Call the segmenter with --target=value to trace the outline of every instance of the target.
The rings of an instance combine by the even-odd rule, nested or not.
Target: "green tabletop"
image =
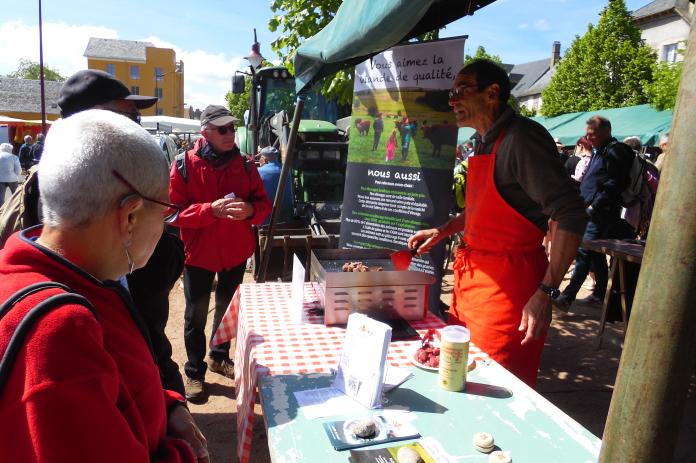
[[[488,461],[488,455],[476,451],[471,444],[475,432],[485,431],[492,434],[498,449],[512,452],[512,462],[556,463],[597,462],[601,441],[579,424],[496,363],[488,361],[477,363],[476,370],[469,372],[466,392],[449,392],[437,387],[437,372],[424,371],[413,367],[414,377],[384,396],[384,410],[412,411],[416,416],[412,423],[422,435],[436,438],[455,461],[475,463]],[[261,379],[260,394],[267,430],[270,453],[273,462],[348,462],[349,451],[340,452],[333,449],[322,427],[322,423],[370,413],[357,404],[355,414],[309,420],[304,417],[292,392],[330,386],[331,377],[324,374],[295,375],[270,376]]]

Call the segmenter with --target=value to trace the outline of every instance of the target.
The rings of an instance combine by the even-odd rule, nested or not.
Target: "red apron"
[[[531,387],[535,386],[544,339],[538,339],[524,346],[520,344],[526,333],[518,331],[523,308],[536,290],[545,273],[548,262],[542,246],[544,233],[507,203],[500,195],[495,185],[494,172],[497,151],[504,134],[504,129],[496,140],[492,154],[477,154],[468,158],[468,175],[466,189],[466,218],[464,234],[464,246],[460,246],[453,264],[454,274],[453,302],[449,312],[449,323],[466,325],[471,332],[472,342]]]

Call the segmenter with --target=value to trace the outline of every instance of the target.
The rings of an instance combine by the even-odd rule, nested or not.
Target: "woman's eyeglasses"
[[[463,99],[465,91],[469,88],[474,88],[478,86],[474,84],[475,85],[460,85],[455,87],[449,91],[448,96],[450,101],[457,101]]]
[[[119,173],[115,170],[112,170],[112,174],[120,181],[126,186],[133,191],[133,193],[145,200],[167,207],[164,213],[163,218],[165,223],[171,223],[177,219],[180,212],[181,212],[182,208],[176,205],[151,198],[142,194],[129,182]]]
[[[230,125],[216,127],[217,132],[221,135],[225,135],[230,131],[233,135],[235,131],[235,126],[232,124],[228,124]]]

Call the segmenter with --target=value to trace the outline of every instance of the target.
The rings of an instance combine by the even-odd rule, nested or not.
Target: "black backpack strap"
[[[186,151],[180,153],[175,156],[175,161],[176,167],[184,182],[187,182],[187,178],[186,157]]]
[[[246,155],[243,154],[241,155],[244,161],[244,164],[245,170],[248,176],[252,175],[251,174],[251,164],[250,157]]]
[[[0,362],[0,395],[8,379],[13,365],[28,333],[37,321],[47,313],[52,310],[67,304],[77,304],[86,307],[99,320],[98,314],[90,302],[81,295],[69,292],[65,292],[48,297],[29,311],[20,322],[11,337]],[[12,307],[26,297],[44,289],[57,288],[70,291],[65,285],[51,282],[41,282],[26,287],[13,294],[0,307],[0,319],[6,315]]]

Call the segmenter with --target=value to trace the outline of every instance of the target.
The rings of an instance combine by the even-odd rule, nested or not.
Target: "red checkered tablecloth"
[[[259,376],[321,372],[327,372],[337,367],[345,333],[345,328],[324,326],[322,317],[310,314],[312,308],[319,308],[319,289],[312,283],[305,283],[304,302],[305,320],[301,323],[295,321],[290,310],[291,283],[267,283],[263,284],[244,284],[240,286],[221,322],[212,342],[218,344],[237,338],[235,356],[235,383],[237,394],[237,452],[241,463],[248,463],[251,448],[256,388]],[[391,365],[401,367],[411,365],[411,357],[420,341],[394,341],[389,345],[388,360]],[[409,322],[422,336],[429,328],[441,328],[445,326],[441,320],[429,313],[425,320]],[[474,358],[483,358],[488,356],[472,345],[470,351]]]

